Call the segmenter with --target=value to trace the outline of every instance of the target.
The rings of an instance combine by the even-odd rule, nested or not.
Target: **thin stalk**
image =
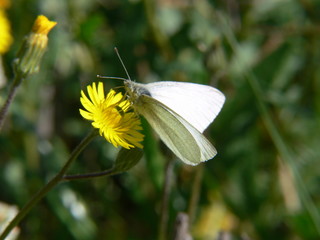
[[[142,157],[143,153],[142,149],[136,148],[129,149],[121,148],[115,161],[114,166],[109,169],[97,172],[85,173],[84,174],[66,175],[63,176],[63,180],[67,181],[69,180],[73,180],[90,179],[99,177],[112,176],[118,174],[120,174],[129,170],[137,164]]]
[[[308,191],[305,186],[305,184],[294,161],[294,159],[291,152],[286,145],[274,123],[261,97],[259,97],[257,103],[258,101],[258,107],[262,116],[263,121],[275,145],[281,156],[281,159],[284,159],[292,170],[295,182],[297,184],[299,191],[299,195],[301,200],[313,222],[318,233],[320,236],[320,215],[318,210],[310,196]],[[247,73],[246,77],[249,82],[254,89],[256,96],[260,92],[262,92],[262,90],[252,73]]]
[[[13,100],[20,85],[24,78],[22,75],[23,74],[16,74],[10,89],[6,100],[0,111],[0,131],[4,123],[4,121],[8,112],[9,107],[11,104]]]
[[[32,198],[19,212],[9,224],[5,229],[0,236],[0,240],[4,240],[14,227],[16,227],[20,222],[30,211],[41,199],[43,199],[50,190],[63,180],[63,178],[70,166],[74,161],[82,150],[86,147],[97,134],[95,130],[94,129],[88,136],[84,138],[78,146],[74,149],[66,163],[57,175],[43,187],[40,191],[35,194]]]
[[[173,174],[173,170],[174,162],[171,157],[167,163],[166,167],[164,183],[162,196],[161,211],[159,226],[158,239],[159,240],[163,240],[167,239],[167,234],[168,214],[168,208],[169,198],[171,190]]]
[[[189,225],[191,226],[195,218],[195,214],[197,209],[199,198],[201,190],[202,179],[203,177],[204,164],[201,164],[196,167],[195,175],[192,187],[192,192],[191,197],[188,208],[189,221]]]
[[[63,176],[62,180],[68,181],[73,180],[77,180],[90,179],[99,177],[110,176],[118,173],[116,172],[114,172],[113,169],[109,169],[104,171],[98,172],[96,172],[83,174],[67,175]]]

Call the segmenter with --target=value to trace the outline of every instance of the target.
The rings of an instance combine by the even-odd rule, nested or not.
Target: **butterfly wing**
[[[187,164],[194,165],[199,164],[199,163],[213,158],[217,153],[215,149],[207,139],[194,127],[176,113],[160,102],[153,98],[146,95],[141,95],[138,102],[134,106],[139,113],[139,114],[143,115],[162,140],[173,152],[180,159]]]
[[[200,132],[203,132],[215,118],[221,110],[225,100],[225,96],[218,90],[210,86],[185,82],[162,81],[153,83],[145,84],[142,86],[150,93],[151,97],[157,100],[179,115],[188,122]]]

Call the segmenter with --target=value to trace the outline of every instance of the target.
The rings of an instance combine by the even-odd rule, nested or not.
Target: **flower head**
[[[26,37],[20,50],[18,54],[18,58],[16,60],[16,71],[21,74],[25,76],[34,73],[38,72],[42,57],[46,50],[48,42],[48,36],[47,36],[50,31],[57,23],[52,21],[49,21],[47,17],[40,15],[35,21],[30,34]]]
[[[138,131],[142,129],[140,120],[132,109],[130,102],[123,97],[122,93],[117,93],[112,89],[105,97],[103,83],[99,82],[97,87],[95,82],[90,86],[88,86],[87,89],[89,99],[82,90],[80,100],[85,110],[80,109],[80,114],[86,119],[92,121],[92,125],[99,130],[100,135],[106,137],[104,138],[116,147],[121,146],[128,149],[136,147],[142,148],[143,135]]]

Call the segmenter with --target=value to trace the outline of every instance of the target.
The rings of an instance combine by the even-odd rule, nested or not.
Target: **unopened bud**
[[[23,42],[22,46],[15,61],[15,70],[17,74],[21,74],[24,77],[39,71],[40,63],[41,63],[42,57],[46,50],[48,42],[48,36],[47,36],[50,31],[57,23],[49,20],[44,15],[39,15],[34,23],[31,33],[27,35]]]

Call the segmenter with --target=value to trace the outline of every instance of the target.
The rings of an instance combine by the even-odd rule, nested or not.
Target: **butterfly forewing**
[[[143,86],[147,89],[151,96],[178,114],[200,132],[203,132],[219,113],[224,103],[225,99],[224,95],[218,90],[209,86],[191,83],[163,81],[162,82],[158,82],[146,84]]]

